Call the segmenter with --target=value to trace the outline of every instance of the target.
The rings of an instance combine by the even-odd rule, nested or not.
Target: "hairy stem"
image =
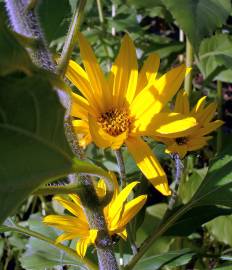
[[[179,187],[180,183],[181,176],[183,165],[178,154],[173,154],[172,157],[174,159],[175,165],[175,174],[174,185],[172,189],[172,195],[169,201],[168,205],[168,209],[171,210],[172,210],[175,204],[177,197]]]
[[[79,193],[80,198],[84,207],[85,211],[90,227],[98,230],[99,232],[96,242],[96,246],[100,270],[117,270],[118,268],[112,246],[112,241],[108,233],[103,211],[98,199],[91,177],[87,176],[79,176],[79,183],[83,191]],[[37,40],[38,46],[31,48],[29,52],[37,65],[51,71],[55,71],[56,69],[55,65],[49,52],[39,24],[39,21],[33,4],[33,8],[29,5],[31,2],[27,0],[6,0],[5,2],[13,29],[20,34]],[[62,104],[64,104],[67,110],[65,123],[66,135],[74,154],[80,159],[84,159],[84,154],[79,146],[69,115],[70,101],[64,100],[68,98],[63,96],[57,89],[57,92],[61,100]],[[65,51],[70,55],[72,49],[66,48]],[[72,46],[73,42],[67,42],[68,46]],[[70,60],[65,56],[66,61]],[[70,29],[73,29],[71,25]]]
[[[67,184],[69,185],[59,186],[44,186],[37,189],[32,193],[35,195],[41,195],[45,196],[48,195],[65,194],[75,193],[75,192],[79,193],[82,189],[82,187],[80,185],[76,184]]]

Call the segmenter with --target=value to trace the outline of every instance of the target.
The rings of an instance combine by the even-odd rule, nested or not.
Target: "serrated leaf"
[[[176,20],[178,24],[184,31],[187,35],[189,39],[196,51],[197,51],[199,46],[202,39],[212,34],[217,28],[222,26],[226,21],[231,11],[231,5],[230,0],[220,0],[222,1],[214,0],[181,0],[177,1],[169,0],[162,0],[163,3],[173,16]]]

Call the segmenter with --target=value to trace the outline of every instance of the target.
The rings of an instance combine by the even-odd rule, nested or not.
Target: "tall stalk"
[[[218,108],[217,106],[218,114],[218,119],[222,119],[223,110],[222,109],[222,105],[223,99],[222,94],[223,96],[222,89],[222,82],[218,80],[217,83],[217,104]],[[218,154],[221,150],[222,146],[222,130],[220,126],[217,131],[217,152]]]
[[[29,50],[29,52],[35,64],[45,69],[55,72],[56,68],[55,64],[53,61],[41,29],[36,11],[36,4],[31,6],[31,1],[25,0],[5,0],[6,5],[10,21],[13,28],[19,34],[35,39],[38,44]],[[107,231],[107,226],[104,217],[102,206],[99,202],[92,180],[89,176],[82,176],[78,178],[81,187],[81,191],[79,194],[81,200],[89,223],[90,228],[96,229],[99,231],[96,243],[96,248],[98,257],[99,267],[100,270],[117,270],[118,268],[112,245],[112,241]],[[67,139],[69,142],[73,152],[79,159],[84,159],[84,154],[78,143],[77,138],[73,130],[71,120],[69,116],[70,104],[69,96],[63,96],[60,90],[56,89],[61,101],[65,106],[67,110],[65,117],[65,127]],[[77,25],[71,25],[68,34],[62,54],[61,59],[61,65],[57,69],[59,74],[63,76],[70,56],[74,45],[75,35],[76,31],[78,30],[79,24]],[[78,16],[79,12],[77,7],[71,24],[75,24],[79,22]],[[84,6],[85,1],[80,0]]]
[[[188,67],[192,67],[193,65],[193,50],[192,46],[187,37],[186,38],[186,60],[185,60],[187,68]],[[191,96],[192,88],[192,72],[190,72],[190,73],[185,79],[184,84],[184,88],[186,92],[187,92],[189,97]]]

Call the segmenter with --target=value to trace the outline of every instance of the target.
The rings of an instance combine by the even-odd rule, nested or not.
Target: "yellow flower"
[[[173,97],[181,85],[184,78],[190,70],[183,65],[173,69],[157,79],[156,77],[158,70],[160,60],[156,54],[151,54],[143,65],[142,69],[138,73],[138,68],[135,48],[128,34],[124,36],[119,53],[113,65],[109,74],[104,75],[89,44],[82,34],[79,34],[80,53],[84,66],[85,70],[79,65],[73,61],[70,61],[66,75],[69,80],[78,88],[82,95],[72,93],[73,101],[71,115],[79,119],[72,121],[77,134],[82,136],[80,145],[85,146],[93,141],[99,147],[117,149],[125,143],[137,164],[145,176],[159,191],[165,195],[170,195],[170,190],[168,186],[166,175],[158,161],[149,147],[141,138],[141,136],[160,135],[167,137],[180,136],[186,136],[196,124],[195,118],[189,117],[184,117],[181,114],[161,112],[166,103]]]
[[[192,151],[197,150],[201,148],[206,145],[208,140],[212,138],[211,136],[204,136],[215,130],[223,124],[222,120],[211,121],[215,114],[217,105],[214,102],[205,107],[206,96],[202,97],[197,103],[194,108],[190,111],[189,99],[187,93],[184,91],[180,91],[177,96],[174,109],[174,112],[180,113],[186,115],[191,115],[196,119],[199,124],[196,129],[191,132],[188,136],[184,136],[173,138],[169,138],[155,137],[155,139],[160,141],[166,144],[166,153],[178,153],[181,158],[182,158],[186,155],[188,151]]]
[[[78,239],[76,246],[76,251],[79,256],[84,257],[88,246],[95,243],[98,231],[95,229],[90,229],[79,197],[75,194],[70,194],[67,198],[60,196],[55,196],[54,199],[56,200],[74,216],[68,215],[64,216],[60,215],[48,215],[42,220],[46,224],[52,226],[64,231],[56,240],[57,243],[67,240]],[[114,185],[114,194],[111,202],[103,209],[108,231],[111,236],[116,234],[125,239],[127,238],[126,226],[130,221],[138,212],[142,208],[146,201],[147,195],[141,195],[126,203],[128,197],[132,190],[139,182],[133,182],[128,185],[120,192],[119,191],[117,180],[112,173],[112,178]],[[103,180],[99,180],[97,187],[97,192],[99,197],[105,195],[105,185]]]

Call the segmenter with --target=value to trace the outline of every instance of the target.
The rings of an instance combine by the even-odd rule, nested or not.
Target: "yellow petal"
[[[71,115],[79,118],[87,120],[88,118],[88,113],[93,114],[91,115],[95,115],[98,113],[96,109],[92,107],[86,99],[79,95],[72,92],[71,96],[72,98],[72,102]]]
[[[90,244],[94,244],[95,240],[96,240],[97,234],[98,231],[96,230],[90,230],[89,235],[89,237],[83,238],[82,238],[77,242],[76,247],[77,254],[82,258],[85,256],[87,249]]]
[[[184,158],[185,155],[187,154],[188,148],[187,144],[179,145],[174,142],[174,144],[173,142],[170,146],[169,144],[166,149],[169,154],[178,153],[181,159]]]
[[[174,112],[184,114],[189,114],[190,110],[189,105],[188,95],[185,91],[181,90],[183,91],[179,91],[179,93],[178,93],[176,98]]]
[[[117,232],[117,236],[118,235],[124,240],[128,239],[127,238],[127,232],[125,228],[122,232]]]
[[[119,194],[116,198],[111,205],[109,210],[108,213],[108,219],[110,219],[110,228],[114,228],[118,226],[119,220],[121,217],[124,206],[124,204],[127,199],[127,198],[132,190],[139,182],[133,182],[129,184],[119,193]]]
[[[75,131],[79,136],[78,135],[79,144],[80,146],[85,147],[92,142],[92,138],[90,133],[89,126],[88,122],[83,120],[73,120],[72,123],[73,126]]]
[[[79,32],[78,37],[80,47],[80,51],[81,57],[85,67],[85,69],[87,73],[89,81],[95,97],[95,99],[99,101],[98,104],[100,107],[101,112],[103,112],[107,110],[110,100],[111,100],[109,96],[110,92],[108,88],[108,85],[105,78],[103,73],[91,48],[86,38],[80,33]]]
[[[141,195],[130,201],[125,205],[123,213],[120,221],[120,225],[121,227],[125,227],[133,218],[140,210],[144,205],[147,199],[147,196],[145,195]]]
[[[132,133],[147,136],[157,136],[170,138],[177,137],[185,136],[193,132],[197,127],[197,123],[195,118],[191,117],[186,117],[185,115],[174,113],[159,113],[155,115],[154,114],[153,118],[146,118],[142,117],[134,123],[134,129],[131,131]]]
[[[53,226],[61,230],[68,231],[66,232],[71,232],[77,234],[86,234],[86,233],[88,230],[88,224],[81,222],[81,220],[79,218],[67,215],[66,216],[56,215],[48,215],[43,219],[43,223],[47,224],[48,225]]]
[[[204,107],[206,100],[207,96],[203,96],[203,97],[199,99],[197,103],[194,107],[191,112],[192,115],[194,116],[199,113],[201,113],[204,108]]]
[[[150,54],[144,63],[142,68],[140,72],[139,71],[138,82],[136,92],[136,96],[149,82],[149,84],[153,82],[155,80],[158,70],[160,62],[160,59],[158,55],[154,53]]]
[[[223,125],[224,122],[220,120],[215,120],[217,121],[211,122],[209,123],[204,126],[195,132],[193,133],[200,136],[203,136],[210,133],[218,128],[222,125]]]
[[[131,113],[138,120],[142,115],[145,120],[148,116],[150,120],[151,117],[162,110],[166,104],[176,93],[181,85],[183,81],[185,76],[189,73],[190,69],[185,67],[185,64],[171,70],[165,74],[157,80],[155,80],[153,84],[146,87],[136,96],[133,102],[130,107]]]
[[[124,142],[128,135],[128,132],[126,131],[123,133],[119,135],[114,137],[107,133],[101,128],[100,124],[98,124],[95,118],[90,115],[89,116],[89,122],[90,132],[93,140],[98,147],[105,148],[110,147],[113,149],[118,149]]]
[[[82,68],[82,67],[72,60],[70,60],[69,63],[66,73],[66,77],[80,90],[83,95],[90,103],[95,108],[99,110],[98,100],[97,100],[94,92],[91,87],[88,77],[86,73]]]
[[[202,112],[202,113],[197,115],[197,119],[200,124],[204,125],[210,122],[214,116],[216,111],[217,105],[216,103],[212,103],[208,105]]]
[[[139,138],[136,138],[130,137],[126,142],[129,151],[132,155],[137,165],[145,176],[152,184],[155,188],[159,190],[163,195],[170,195],[171,193],[168,184],[165,172],[163,170],[159,162],[153,154],[151,150],[148,145]]]
[[[133,43],[128,34],[126,34],[122,41],[120,50],[115,62],[112,67],[109,78],[109,85],[112,87],[111,91],[113,95],[113,99],[112,101],[114,107],[122,107],[124,104],[126,102],[130,104],[134,96],[136,89],[138,73],[138,69],[135,48]]]
[[[69,240],[71,240],[77,238],[79,235],[71,233],[64,233],[62,234],[57,238],[55,242],[57,243],[55,244],[57,244],[64,241]]]
[[[66,209],[71,213],[77,217],[79,218],[80,222],[88,224],[88,223],[82,208],[81,206],[74,203],[65,199],[61,196],[56,196],[53,198],[57,201]]]
[[[191,140],[189,140],[188,145],[188,151],[193,151],[203,148],[206,144],[207,146],[207,141],[205,137],[199,137],[201,136],[195,138],[191,138]]]

